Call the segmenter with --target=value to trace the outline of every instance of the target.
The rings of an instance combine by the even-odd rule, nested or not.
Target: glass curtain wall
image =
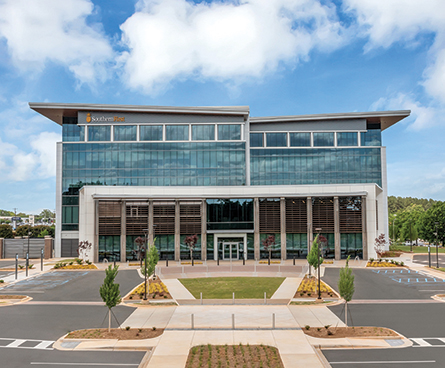
[[[286,236],[286,259],[299,258],[306,258],[308,253],[307,233],[287,233]]]
[[[374,183],[382,186],[381,171],[381,155],[380,148],[358,148],[294,149],[251,149],[251,185],[294,185],[317,184]]]
[[[99,262],[103,262],[104,258],[108,260],[108,262],[113,262],[114,260],[119,261],[120,259],[120,236],[106,235],[108,236],[99,236],[99,247],[98,251],[99,255]]]
[[[363,257],[363,252],[362,233],[351,233],[347,234],[340,234],[341,242],[341,258],[343,259],[349,256],[352,258],[358,257],[362,259]]]
[[[269,252],[265,250],[264,244],[263,242],[271,235],[275,236],[275,241],[270,248],[271,248],[271,258],[274,259],[280,259],[281,257],[281,235],[280,233],[277,233],[273,234],[260,234],[260,259],[268,259],[269,257]]]
[[[189,248],[185,243],[185,239],[188,235],[180,235],[180,259],[189,260],[191,260],[191,256]],[[198,240],[194,247],[193,254],[193,258],[196,262],[201,260],[201,235],[197,233]]]

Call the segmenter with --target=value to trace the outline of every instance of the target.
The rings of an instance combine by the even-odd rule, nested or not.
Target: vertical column
[[[313,226],[312,201],[312,197],[307,197],[307,237],[308,241],[307,248],[308,253],[309,253],[313,240]]]
[[[204,198],[201,203],[201,258],[203,261],[207,260],[207,225],[206,227],[207,221],[207,206],[206,201]]]
[[[45,236],[44,239],[44,259],[48,259],[52,258],[53,254],[53,245],[54,241],[52,237],[50,236]]]
[[[367,260],[368,258],[368,242],[367,235],[368,237],[367,228],[367,199],[366,195],[361,197],[362,213],[362,239],[363,255],[363,259]]]
[[[94,262],[99,262],[99,215],[100,217],[99,209],[99,200],[95,200],[95,217],[94,215],[95,223],[94,242],[93,246],[94,252]]]
[[[259,200],[258,198],[254,198],[254,256],[255,260],[259,260],[260,256],[260,236],[259,229],[260,225],[259,212]]]
[[[180,206],[179,201],[175,201],[175,260],[178,261],[180,260]]]
[[[149,244],[154,244],[155,232],[153,215],[154,211],[153,210],[153,200],[149,200],[148,203],[148,228],[149,236],[148,238]]]
[[[335,251],[335,259],[340,261],[341,257],[341,249],[340,228],[340,224],[339,203],[339,199],[338,197],[334,197],[334,229]]]
[[[121,201],[121,227],[120,248],[120,262],[125,262],[126,260],[126,201]]]
[[[281,259],[284,259],[283,260],[287,258],[286,251],[286,215],[285,198],[280,198],[280,222],[281,242]]]

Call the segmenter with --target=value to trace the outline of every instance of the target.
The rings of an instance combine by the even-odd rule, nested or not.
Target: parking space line
[[[437,361],[433,360],[426,360],[424,361],[355,361],[333,362],[329,362],[329,364],[379,364],[409,364],[430,363],[434,363]]]

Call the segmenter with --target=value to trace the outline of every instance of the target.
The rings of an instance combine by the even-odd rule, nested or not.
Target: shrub
[[[325,325],[324,327],[327,331],[331,325]]]
[[[156,327],[154,325],[152,328],[153,331],[156,331]]]
[[[309,325],[305,325],[304,327],[306,330],[310,330],[310,326]]]
[[[69,263],[70,266],[73,265],[74,262],[72,261],[70,262]]]
[[[34,264],[29,264],[29,269],[32,269],[34,266]]]
[[[0,283],[4,283],[4,280],[2,279],[0,279]]]
[[[329,330],[327,332],[328,335],[333,335],[333,332]]]
[[[126,326],[125,328],[127,331],[130,330],[130,326]]]
[[[404,266],[404,262],[403,261],[399,263],[401,264],[399,265]]]
[[[374,258],[370,258],[370,262],[374,262]]]
[[[83,261],[83,260],[79,258],[75,258],[75,261],[78,265],[82,265]]]

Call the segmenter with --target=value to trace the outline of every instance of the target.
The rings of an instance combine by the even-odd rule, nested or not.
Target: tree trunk
[[[111,326],[111,310],[109,307],[109,314],[108,312],[109,316],[108,321],[109,322],[108,325],[108,332],[110,332]]]
[[[345,324],[346,328],[348,326],[347,319],[347,302],[345,302]]]

